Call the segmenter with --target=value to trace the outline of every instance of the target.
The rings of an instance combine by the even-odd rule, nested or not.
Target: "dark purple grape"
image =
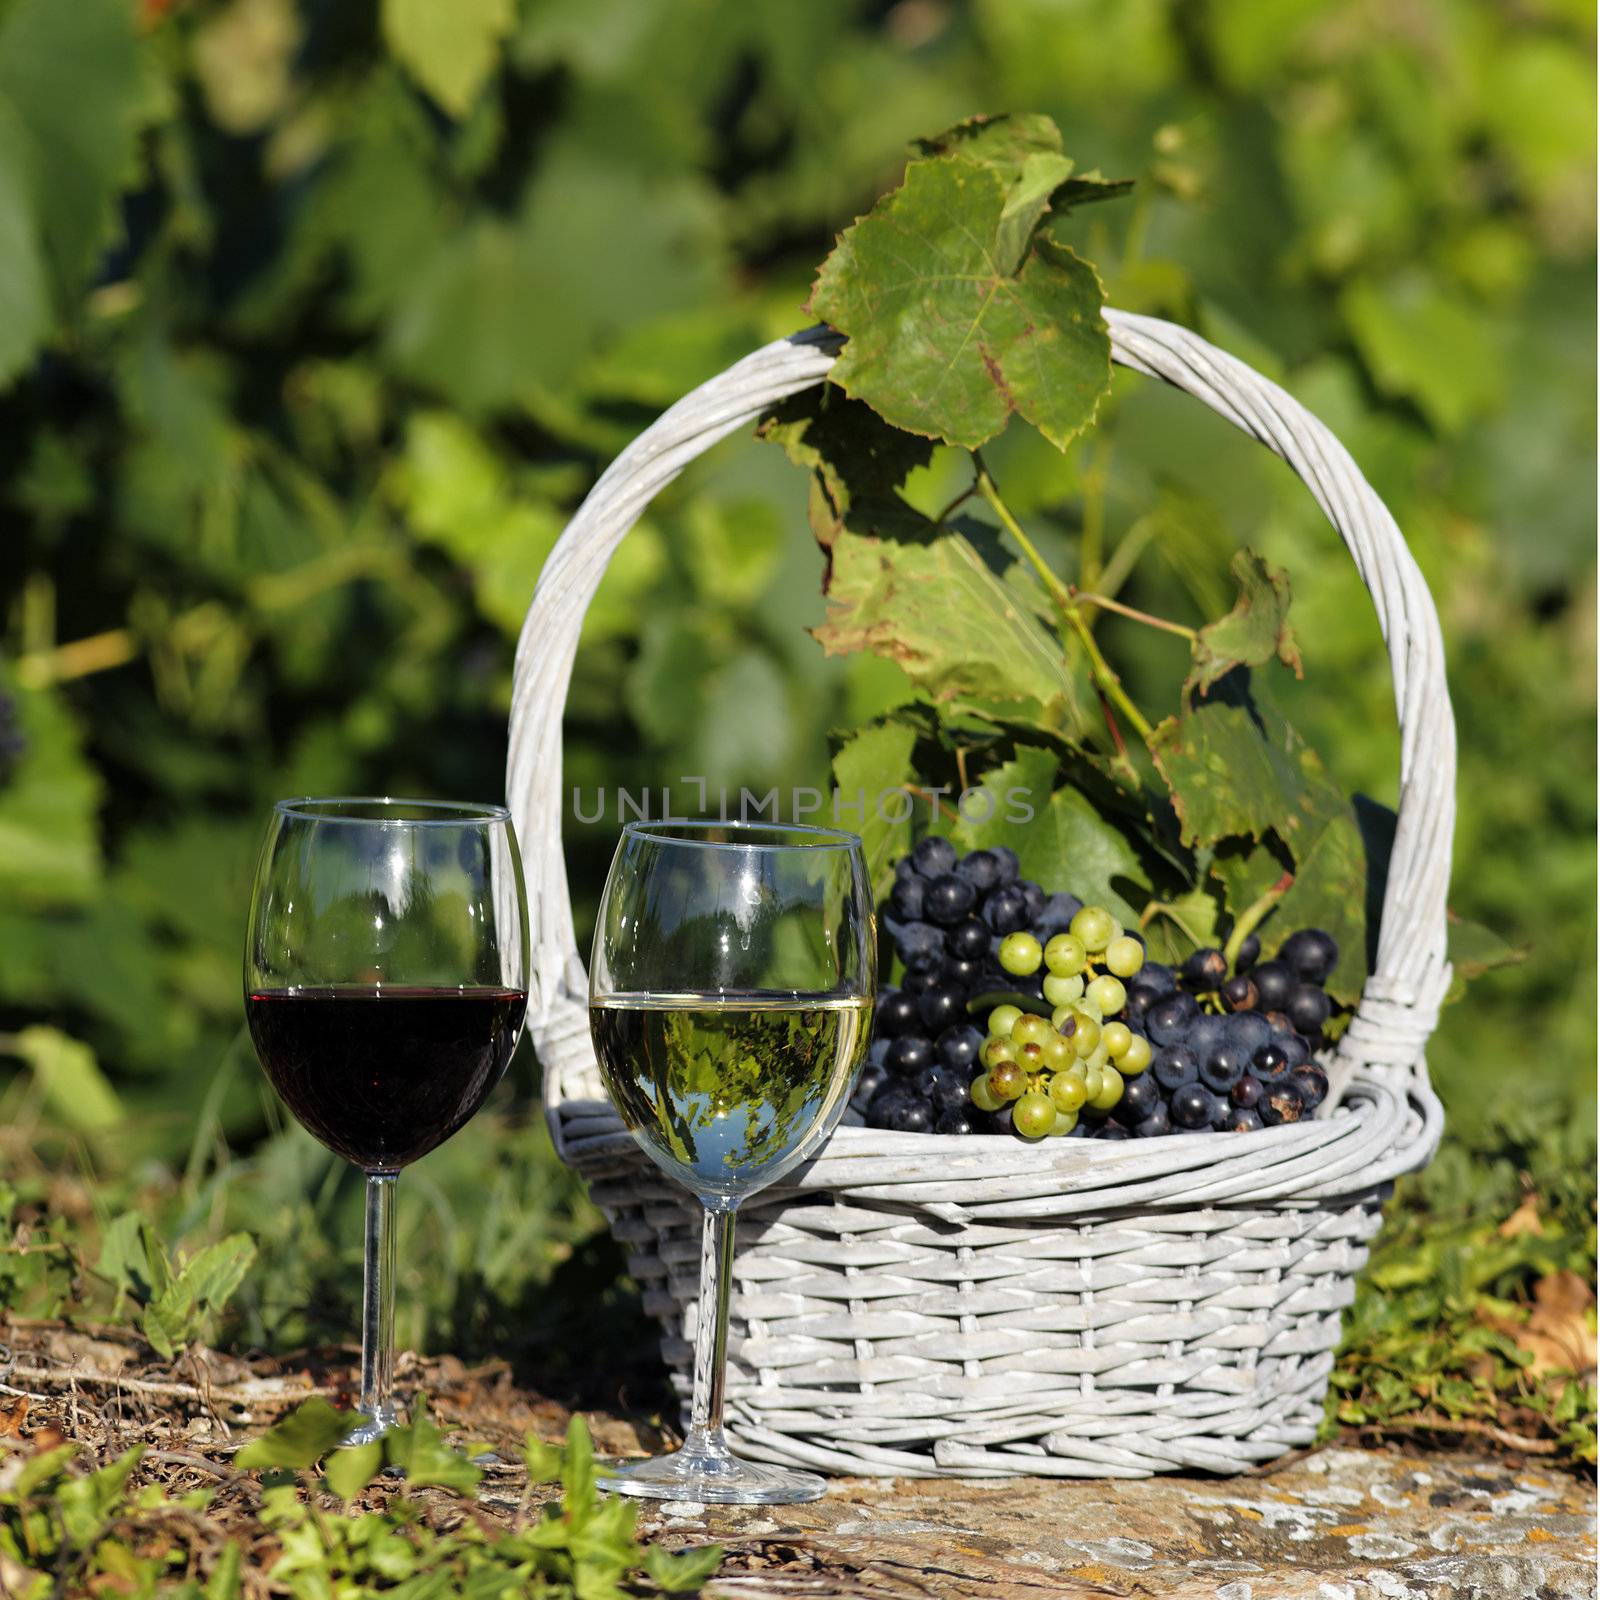
[[[1210,1127],[1214,1131],[1226,1131],[1229,1120],[1235,1109],[1226,1095],[1214,1095]]]
[[[1265,1011],[1261,1013],[1265,1018],[1274,1037],[1287,1037],[1295,1034],[1295,1029],[1293,1024],[1286,1014],[1281,1011]]]
[[[1256,1108],[1263,1124],[1270,1127],[1297,1122],[1301,1119],[1304,1107],[1299,1094],[1289,1082],[1280,1082],[1268,1086]]]
[[[1274,1038],[1255,1052],[1252,1058],[1252,1072],[1264,1082],[1274,1082],[1284,1077],[1289,1068],[1289,1057],[1282,1041]]]
[[[1044,909],[1047,898],[1041,886],[1030,880],[1018,880],[1017,886],[1022,892],[1027,910],[1027,916],[1030,921],[1040,916]]]
[[[984,976],[984,964],[978,961],[947,958],[943,967],[943,974],[948,981],[957,985],[966,993],[970,994],[976,990]]]
[[[869,1128],[890,1129],[901,1106],[910,1100],[910,1091],[903,1083],[891,1082],[881,1088],[866,1107],[863,1119]]]
[[[911,1085],[916,1094],[928,1101],[938,1110],[964,1106],[968,1100],[967,1075],[963,1072],[952,1069],[935,1060],[919,1071],[911,1081]]]
[[[1234,1106],[1245,1108],[1253,1107],[1260,1099],[1262,1092],[1262,1085],[1260,1080],[1252,1074],[1246,1073],[1233,1084],[1230,1093],[1230,1098]]]
[[[1024,928],[1028,921],[1026,899],[1020,888],[1011,883],[995,889],[986,900],[980,914],[992,933],[1001,936]]]
[[[891,1039],[912,1031],[920,1025],[915,996],[900,990],[890,990],[878,1003],[875,1026],[879,1037]]]
[[[1279,960],[1272,960],[1260,964],[1253,968],[1250,975],[1257,991],[1259,1009],[1265,1013],[1282,1010],[1296,983],[1295,975],[1285,963]]]
[[[1227,1130],[1233,1132],[1244,1132],[1257,1131],[1263,1127],[1261,1116],[1255,1108],[1237,1107],[1231,1113],[1226,1124]]]
[[[1308,983],[1299,985],[1291,994],[1286,1011],[1296,1031],[1305,1036],[1314,1036],[1320,1033],[1331,1014],[1331,1003],[1325,991]]]
[[[901,922],[886,918],[885,920],[898,955],[908,968],[913,966],[936,965],[943,959],[944,943],[942,930],[926,922]]]
[[[869,1046],[866,1059],[870,1062],[881,1065],[885,1063],[890,1040],[884,1037],[880,1037],[873,1040]]]
[[[1056,892],[1046,899],[1042,908],[1032,919],[1031,926],[1033,933],[1045,944],[1049,938],[1069,930],[1072,919],[1082,907],[1082,903],[1077,897],[1065,892]]]
[[[1289,1081],[1300,1097],[1302,1104],[1307,1111],[1315,1110],[1327,1097],[1329,1090],[1329,1080],[1321,1066],[1315,1063],[1309,1062],[1296,1066],[1290,1072]]]
[[[926,880],[914,875],[895,883],[889,898],[889,907],[894,916],[902,922],[919,922],[924,916]]]
[[[990,852],[996,862],[999,874],[997,882],[999,886],[1006,886],[1015,883],[1020,874],[1020,861],[1015,851],[1005,846],[994,846]]]
[[[1321,929],[1311,928],[1297,931],[1287,938],[1278,953],[1279,959],[1287,964],[1301,980],[1309,984],[1320,985],[1326,982],[1336,966],[1339,958],[1339,947],[1331,935]]]
[[[1177,1126],[1191,1131],[1209,1127],[1213,1119],[1214,1109],[1214,1096],[1200,1083],[1187,1083],[1173,1091],[1169,1104],[1170,1120]]]
[[[1104,1140],[1113,1141],[1125,1140],[1132,1137],[1131,1131],[1125,1126],[1112,1121],[1108,1121],[1100,1127],[1096,1136]]]
[[[934,1125],[933,1131],[937,1134],[955,1136],[964,1136],[973,1134],[976,1130],[968,1114],[958,1107],[941,1111]]]
[[[917,1133],[932,1132],[935,1117],[933,1108],[927,1101],[913,1095],[906,1098],[899,1103],[888,1125],[892,1131]]]
[[[1173,994],[1154,1005],[1146,1012],[1145,1021],[1150,1039],[1156,1044],[1169,1045],[1181,1043],[1199,1014],[1192,998],[1185,994]]]
[[[950,956],[967,961],[981,961],[990,953],[992,934],[985,923],[976,916],[969,916],[948,929],[944,936],[945,948]]]
[[[1168,1135],[1172,1131],[1170,1118],[1166,1104],[1158,1100],[1149,1114],[1135,1126],[1133,1130],[1136,1137],[1144,1138]]]
[[[952,872],[932,879],[925,892],[925,914],[929,922],[946,928],[961,921],[971,914],[977,902],[977,892],[970,882]]]
[[[1310,1048],[1305,1039],[1294,1031],[1282,1036],[1275,1036],[1273,1042],[1277,1044],[1283,1052],[1288,1066],[1291,1070],[1312,1058]]]
[[[1129,984],[1150,990],[1158,999],[1175,993],[1179,984],[1176,975],[1170,966],[1161,962],[1147,961]]]
[[[1259,1013],[1242,1012],[1231,1015],[1226,1021],[1222,1030],[1222,1037],[1239,1046],[1249,1055],[1266,1045],[1273,1037],[1270,1024]]]
[[[852,1107],[865,1112],[879,1092],[890,1079],[890,1073],[885,1065],[868,1060],[860,1070],[850,1101]]]
[[[1261,945],[1258,935],[1251,933],[1241,943],[1235,959],[1235,973],[1243,973],[1252,969],[1260,957]]]
[[[920,876],[917,872],[911,856],[907,855],[895,863],[894,874],[896,883]]]
[[[1223,1003],[1230,1012],[1249,1012],[1254,1010],[1258,1000],[1258,991],[1249,974],[1241,974],[1227,979],[1223,984],[1220,991]]]
[[[969,1073],[976,1061],[984,1039],[982,1031],[972,1024],[960,1023],[947,1029],[938,1036],[934,1046],[937,1059],[952,1070]]]
[[[943,982],[925,991],[918,998],[918,1010],[924,1028],[931,1034],[938,1034],[962,1021],[966,1015],[966,996],[964,988],[948,982]]]
[[[1111,1115],[1126,1126],[1133,1127],[1151,1112],[1162,1101],[1160,1088],[1147,1072],[1125,1080],[1122,1098],[1113,1109]]]
[[[954,846],[948,839],[930,835],[920,840],[911,852],[911,859],[917,871],[928,878],[935,878],[953,871],[957,861],[957,853]]]
[[[1000,865],[993,853],[986,849],[978,849],[971,852],[959,861],[954,870],[974,886],[980,895],[985,894],[994,888],[1000,881]]]
[[[1227,963],[1222,951],[1213,947],[1204,947],[1193,952],[1184,963],[1182,971],[1183,983],[1193,991],[1209,992],[1218,989],[1227,977]]]
[[[1131,1027],[1143,1021],[1151,1006],[1157,1003],[1157,998],[1147,990],[1138,988],[1128,988],[1122,1016]]]
[[[923,994],[941,985],[943,978],[941,968],[936,967],[919,967],[908,972],[902,984],[902,992],[919,1002]]]
[[[1153,1055],[1150,1073],[1163,1090],[1174,1091],[1197,1080],[1199,1075],[1199,1062],[1195,1051],[1184,1043],[1158,1048]]]
[[[1249,1058],[1238,1046],[1223,1042],[1215,1047],[1200,1064],[1200,1080],[1208,1088],[1220,1095],[1226,1095],[1242,1077]]]
[[[913,1035],[897,1037],[892,1043],[885,1059],[890,1070],[902,1076],[912,1076],[934,1060],[932,1044],[924,1037]]]

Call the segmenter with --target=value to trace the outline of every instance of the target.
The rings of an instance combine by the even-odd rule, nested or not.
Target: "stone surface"
[[[721,1541],[730,1555],[711,1591],[732,1600],[768,1596],[1042,1599],[1047,1596],[1159,1596],[1174,1600],[1570,1600],[1595,1595],[1594,1486],[1568,1475],[1460,1454],[1412,1454],[1334,1448],[1256,1475],[1236,1479],[1172,1477],[1119,1482],[838,1480],[823,1501],[808,1506],[742,1509],[672,1505],[647,1510],[644,1522],[672,1542]]]

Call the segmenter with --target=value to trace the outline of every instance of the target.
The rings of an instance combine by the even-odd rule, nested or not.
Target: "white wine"
[[[839,1121],[870,1032],[872,999],[862,997],[722,993],[706,995],[622,994],[591,1001],[591,1028],[603,1079],[623,1122],[658,1166],[702,1196],[736,1198],[770,1183],[808,1156]]]

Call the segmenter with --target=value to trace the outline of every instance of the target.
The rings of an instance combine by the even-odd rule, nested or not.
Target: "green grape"
[[[1120,926],[1108,911],[1098,906],[1085,906],[1073,918],[1070,925],[1070,933],[1079,940],[1088,953],[1104,951],[1112,940],[1121,934]]]
[[[1035,1074],[1045,1069],[1045,1058],[1042,1044],[1029,1041],[1015,1046],[1017,1064],[1029,1075]]]
[[[1083,996],[1085,984],[1081,973],[1068,976],[1062,976],[1051,973],[1043,979],[1042,987],[1045,1000],[1053,1006],[1058,1007],[1072,1003]]]
[[[988,1075],[989,1090],[997,1100],[1004,1101],[1014,1100],[1024,1092],[1027,1086],[1027,1075],[1022,1066],[1012,1059],[994,1064]]]
[[[1065,977],[1076,975],[1082,972],[1086,963],[1087,955],[1083,941],[1070,934],[1057,934],[1050,939],[1044,947],[1043,960],[1051,975]]]
[[[1016,931],[1002,938],[998,954],[999,963],[1003,970],[1015,976],[1030,976],[1038,970],[1043,956],[1042,947],[1035,936],[1025,931]]]
[[[1107,1068],[1101,1071],[1098,1092],[1090,1095],[1088,1103],[1095,1109],[1101,1111],[1110,1111],[1121,1099],[1124,1092],[1124,1079],[1115,1069]]]
[[[1042,1138],[1049,1133],[1056,1120],[1056,1109],[1049,1097],[1037,1091],[1029,1091],[1018,1099],[1012,1111],[1012,1124],[1017,1133],[1028,1139]]]
[[[1092,980],[1087,987],[1086,997],[1099,1008],[1102,1015],[1111,1015],[1121,1011],[1126,999],[1126,991],[1119,979],[1109,975],[1102,975]]]
[[[973,1104],[980,1110],[991,1113],[999,1110],[1003,1102],[992,1090],[988,1075],[976,1077],[970,1086],[969,1094]]]
[[[1100,1043],[1102,1030],[1098,1021],[1080,1012],[1076,1017],[1077,1025],[1073,1040],[1076,1051],[1080,1058],[1087,1058],[1097,1049]]]
[[[1043,1018],[1031,1013],[1024,1013],[1018,1018],[1011,1031],[1010,1037],[1015,1044],[1034,1043],[1041,1043],[1050,1031],[1050,1024]]]
[[[992,1068],[1003,1061],[1016,1061],[1016,1047],[1010,1039],[1002,1036],[992,1036],[985,1041],[980,1053],[980,1059],[986,1067]]]
[[[1111,1066],[1109,1054],[1102,1043],[1098,1045],[1085,1060],[1086,1069],[1096,1067],[1106,1070],[1116,1070]]]
[[[1077,1014],[1076,1003],[1058,1005],[1052,1013],[1051,1020],[1054,1027],[1070,1038],[1075,1031]]]
[[[1019,1008],[1011,1004],[1003,1004],[998,1006],[990,1013],[987,1024],[988,1030],[991,1035],[1009,1036],[1015,1023],[1023,1014]]]
[[[1053,1072],[1063,1070],[1072,1064],[1076,1057],[1076,1052],[1071,1040],[1052,1027],[1041,1045],[1046,1069]]]
[[[1103,1090],[1103,1074],[1101,1069],[1098,1065],[1092,1066],[1085,1064],[1082,1073],[1082,1081],[1086,1101],[1092,1103],[1095,1097]]]
[[[1112,1059],[1118,1061],[1126,1054],[1134,1037],[1130,1029],[1123,1023],[1113,1021],[1102,1026],[1102,1041]]]
[[[1144,964],[1144,950],[1137,940],[1127,935],[1121,935],[1111,940],[1106,947],[1104,963],[1108,971],[1120,978],[1127,979],[1139,972]]]
[[[1135,1076],[1147,1069],[1152,1061],[1152,1048],[1148,1040],[1140,1035],[1132,1035],[1129,1045],[1117,1064],[1120,1071],[1127,1076]]]
[[[1071,1133],[1078,1121],[1078,1115],[1076,1111],[1062,1112],[1058,1106],[1055,1125],[1051,1130],[1051,1136],[1064,1136]]]
[[[1086,1075],[1078,1071],[1056,1073],[1049,1084],[1050,1097],[1059,1112],[1076,1113],[1087,1100]]]

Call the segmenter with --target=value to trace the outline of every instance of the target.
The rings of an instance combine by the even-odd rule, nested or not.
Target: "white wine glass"
[[[722,1422],[735,1215],[741,1202],[810,1157],[839,1122],[869,1037],[876,986],[876,943],[872,896],[859,837],[845,832],[787,826],[673,822],[631,824],[623,831],[602,898],[591,968],[590,1021],[601,1073],[618,1113],[644,1152],[669,1176],[692,1191],[704,1206],[700,1294],[690,1427],[680,1450],[645,1462],[606,1468],[601,1487],[630,1495],[702,1503],[789,1503],[819,1498],[826,1486],[818,1475],[749,1462],[731,1453]]]

